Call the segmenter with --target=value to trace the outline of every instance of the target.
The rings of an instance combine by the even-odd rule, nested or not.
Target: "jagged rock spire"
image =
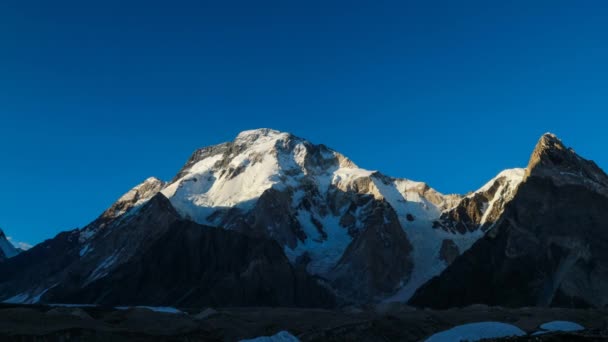
[[[532,175],[538,168],[545,167],[568,167],[568,165],[576,164],[576,162],[580,159],[572,149],[566,148],[560,139],[555,135],[551,133],[545,133],[539,140],[534,150],[533,151],[528,164],[526,177]]]
[[[525,179],[532,177],[539,177],[548,178],[558,185],[580,185],[602,194],[608,196],[608,176],[593,161],[587,160],[579,156],[573,149],[566,147],[556,135],[549,133],[545,133],[539,140],[531,156],[526,172]]]

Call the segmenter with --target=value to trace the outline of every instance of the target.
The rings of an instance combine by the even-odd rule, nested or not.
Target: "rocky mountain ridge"
[[[150,178],[126,193],[97,219],[82,229],[61,234],[0,268],[0,299],[11,302],[45,302],[67,299],[119,304],[130,296],[112,287],[113,282],[141,282],[141,277],[127,278],[145,259],[160,263],[153,254],[176,253],[182,244],[192,253],[212,236],[192,236],[193,226],[185,223],[191,221],[201,229],[225,231],[214,248],[235,248],[233,242],[242,239],[259,239],[273,241],[281,252],[272,258],[260,258],[260,274],[273,271],[274,260],[284,254],[286,263],[276,276],[285,278],[286,289],[270,286],[265,300],[267,305],[276,305],[274,298],[285,298],[284,291],[292,292],[301,287],[323,299],[317,302],[301,294],[281,303],[300,306],[304,298],[321,306],[325,303],[352,303],[407,301],[416,293],[413,303],[417,303],[433,277],[443,277],[470,255],[471,249],[500,234],[515,202],[519,202],[532,180],[554,178],[560,186],[577,186],[601,196],[606,184],[602,171],[593,163],[585,161],[551,135],[543,136],[533,154],[528,169],[506,169],[478,190],[464,196],[441,194],[424,183],[390,177],[379,172],[362,169],[345,156],[323,145],[316,145],[290,134],[267,129],[240,132],[236,140],[196,150],[170,182]],[[237,270],[252,264],[248,257],[224,257],[232,266],[219,272],[218,276],[244,280],[252,287],[269,285],[260,277],[250,278]],[[159,299],[152,294],[158,291],[176,291],[177,295],[165,297],[167,301],[186,298],[185,304],[196,301],[180,288],[156,279],[147,296],[138,300],[158,303]],[[230,303],[231,293],[239,281],[229,281],[221,297],[225,305],[249,305],[247,296]],[[200,283],[186,282],[192,288],[204,288],[219,279]],[[169,245],[159,241],[175,241],[172,236],[181,237],[180,243]],[[213,274],[214,264],[202,263],[205,269]],[[54,250],[59,255],[51,256],[41,248]]]

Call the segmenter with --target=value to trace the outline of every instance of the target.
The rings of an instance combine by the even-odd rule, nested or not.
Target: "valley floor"
[[[279,308],[239,308],[217,309],[126,308],[55,306],[26,306],[2,304],[0,308],[0,341],[233,341],[275,334],[280,331],[288,331],[302,341],[423,341],[433,334],[466,323],[493,321],[511,324],[530,334],[538,331],[541,324],[555,320],[575,322],[585,327],[585,331],[574,333],[559,333],[504,339],[510,341],[597,341],[608,340],[608,310],[594,310],[530,308],[510,309],[477,305],[465,308],[440,311],[430,310],[419,310],[395,304],[363,309],[353,308],[336,311],[309,309]]]

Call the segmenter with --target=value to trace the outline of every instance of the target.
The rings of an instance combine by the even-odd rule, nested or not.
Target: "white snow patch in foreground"
[[[180,310],[173,307],[163,307],[143,306],[133,306],[135,307],[129,306],[119,306],[115,309],[122,310],[127,310],[132,308],[147,309],[156,312],[175,314],[181,314],[185,313]]]
[[[579,324],[574,322],[568,321],[554,321],[546,323],[545,323],[540,326],[541,329],[552,332],[557,331],[565,331],[563,332],[577,331],[584,330],[585,328]]]
[[[426,340],[426,342],[447,342],[470,341],[477,341],[489,338],[499,338],[513,336],[524,336],[527,334],[522,330],[514,325],[498,322],[481,322],[477,323],[473,323],[457,326],[450,329],[433,335]]]
[[[286,331],[282,331],[272,336],[264,336],[251,339],[242,340],[239,342],[299,342],[300,340]]]

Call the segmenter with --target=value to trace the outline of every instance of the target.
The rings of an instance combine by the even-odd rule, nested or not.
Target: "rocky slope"
[[[171,236],[193,238],[184,244],[194,249],[200,242],[204,247],[230,245],[231,241],[219,243],[212,235],[194,236],[182,221],[191,221],[203,226],[224,228],[224,239],[269,239],[278,244],[282,253],[272,255],[278,260],[285,256],[292,271],[279,272],[293,288],[306,287],[313,293],[322,293],[316,282],[310,283],[311,276],[316,277],[343,302],[405,301],[423,284],[446,268],[489,230],[512,198],[524,175],[524,170],[506,170],[477,191],[466,196],[443,195],[423,183],[389,177],[378,172],[361,169],[345,156],[323,145],[316,145],[290,134],[267,129],[241,132],[233,141],[197,150],[169,183],[152,177],[128,192],[94,221],[82,229],[64,233],[36,247],[0,270],[0,300],[12,302],[32,302],[79,298],[104,302],[100,294],[86,288],[104,289],[99,283],[109,287],[139,265],[148,272],[143,260],[161,262],[147,252],[153,250],[160,254],[162,245],[172,252],[179,246],[164,245],[157,241],[174,241]],[[272,273],[273,265],[269,257],[262,264]],[[106,298],[125,298],[109,289]],[[232,262],[240,265],[247,261],[235,255]],[[292,298],[289,304],[298,306],[302,298]],[[236,272],[239,268],[233,265],[229,272]],[[156,302],[160,298],[146,297]],[[243,296],[240,303],[248,302]]]
[[[492,229],[469,250],[451,264],[440,276],[433,279],[418,290],[410,303],[421,306],[442,307],[460,306],[475,303],[515,306],[585,306],[606,307],[608,303],[608,202],[608,177],[596,164],[577,155],[572,149],[566,148],[558,138],[551,134],[546,134],[541,138],[532,154],[524,179],[512,199],[506,206],[503,214],[497,216]]]

